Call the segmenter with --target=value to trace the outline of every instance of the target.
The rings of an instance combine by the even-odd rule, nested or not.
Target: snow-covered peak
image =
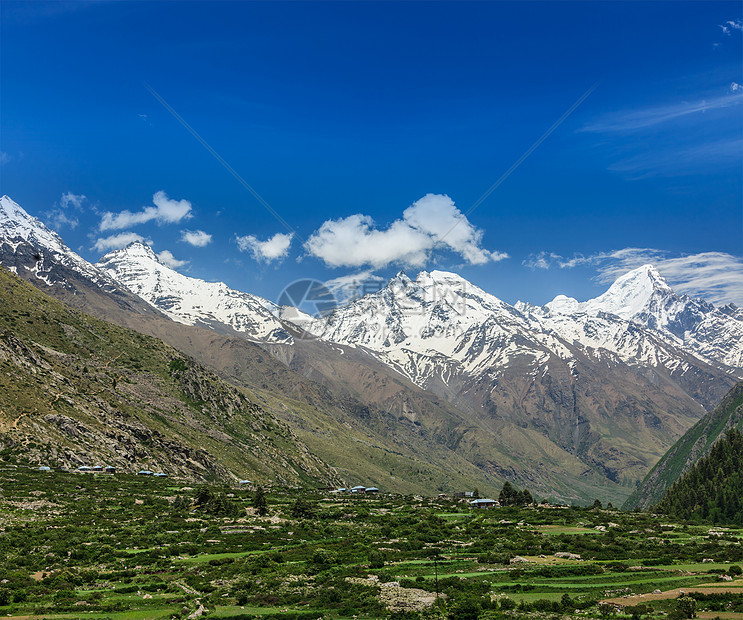
[[[59,264],[85,276],[102,287],[115,284],[104,274],[69,248],[58,234],[49,228],[39,219],[30,215],[19,205],[5,194],[0,199],[0,255],[9,254],[3,264],[16,271],[20,268],[30,271],[34,277],[50,285],[55,284],[65,285],[64,278],[54,271],[54,265]],[[26,247],[26,251],[33,251],[34,260],[19,267],[13,257],[19,252],[20,245]]]
[[[132,260],[151,260],[160,263],[158,258],[151,246],[141,241],[134,241],[123,248],[109,253],[105,256],[111,257],[115,256],[117,260],[121,260],[122,258],[126,257]]]
[[[48,228],[45,224],[38,219],[30,215],[19,205],[8,196],[4,195],[0,199],[0,238],[6,242],[22,240],[44,246],[56,252],[69,252],[69,250],[57,233]]]
[[[292,342],[292,338],[275,315],[279,312],[276,304],[257,296],[235,290],[220,282],[208,282],[181,274],[160,262],[152,249],[146,243],[134,242],[122,249],[111,252],[102,257],[97,265],[109,275],[131,291],[162,311],[172,319],[181,323],[217,328],[220,324],[242,333],[249,338],[266,342]]]
[[[650,302],[653,297],[675,296],[674,292],[656,268],[651,265],[643,265],[643,266],[630,271],[618,278],[604,294],[582,305],[582,310],[593,313],[601,311],[616,315],[628,320],[642,313],[647,311]]]
[[[552,301],[547,303],[545,306],[551,314],[571,314],[580,311],[580,303],[574,298],[563,295],[557,295]]]

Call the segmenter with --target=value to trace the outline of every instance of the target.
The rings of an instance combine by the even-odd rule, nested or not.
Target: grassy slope
[[[0,270],[0,441],[6,453],[14,453],[33,463],[66,466],[107,463],[132,471],[144,467],[196,478],[228,478],[233,476],[298,483],[312,480],[333,481],[333,471],[313,455],[287,426],[236,389],[159,340],[82,314],[47,296],[5,270]],[[171,361],[181,359],[180,370],[172,369]]]
[[[717,407],[696,424],[676,443],[669,450],[648,474],[636,491],[629,497],[624,506],[627,510],[637,507],[645,508],[659,501],[667,489],[677,480],[698,460],[707,454],[713,445],[727,428],[743,428],[743,382],[740,382],[728,393]]]

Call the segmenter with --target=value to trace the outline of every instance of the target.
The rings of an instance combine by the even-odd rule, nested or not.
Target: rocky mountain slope
[[[410,493],[433,493],[477,487],[495,492],[504,479],[495,464],[510,464],[525,472],[488,430],[479,443],[479,429],[453,407],[410,383],[399,374],[367,356],[330,343],[301,340],[299,331],[288,324],[294,344],[282,341],[258,345],[226,325],[219,331],[173,322],[148,303],[112,280],[109,294],[97,282],[111,280],[95,266],[86,264],[84,269],[76,269],[70,261],[55,260],[55,254],[40,240],[54,236],[41,222],[22,212],[0,210],[0,219],[23,218],[41,231],[23,238],[0,239],[0,264],[8,264],[35,286],[73,306],[116,323],[159,338],[210,367],[235,384],[250,388],[258,403],[282,418],[311,449],[334,467],[346,484],[373,484],[389,490]],[[533,489],[555,492],[557,497],[575,501],[595,495],[594,489],[603,485],[601,476],[592,472],[571,485],[585,469],[567,454],[550,455],[555,464]],[[47,263],[43,272],[23,266],[43,255]],[[75,254],[60,241],[61,255]],[[566,477],[562,461],[570,461],[570,473]],[[538,435],[535,444],[545,443]],[[4,228],[13,231],[12,222]],[[91,269],[94,277],[86,276]]]
[[[141,242],[135,242],[122,249],[107,254],[95,265],[102,271],[175,321],[190,325],[198,325],[223,331],[226,326],[250,339],[262,342],[291,342],[292,338],[278,319],[273,315],[279,311],[278,306],[262,298],[230,289],[223,283],[213,283],[185,276],[162,264],[149,246]]]
[[[542,308],[532,310],[537,316],[554,321],[557,317],[568,318],[578,325],[609,315],[631,322],[663,337],[670,343],[710,362],[729,369],[743,370],[743,311],[732,304],[718,308],[703,300],[676,294],[656,269],[649,264],[622,275],[602,296],[582,303],[564,296],[559,296]],[[600,330],[584,329],[584,333],[600,332]]]
[[[692,466],[709,453],[715,443],[721,439],[728,429],[743,429],[743,382],[739,382],[732,388],[715,409],[706,415],[676,442],[652,469],[624,505],[625,509],[647,508],[658,502],[667,490],[687,472]]]
[[[156,339],[92,318],[48,297],[5,269],[0,267],[0,445],[3,453],[35,465],[70,467],[111,464],[121,471],[153,470],[188,478],[235,480],[248,477],[265,483],[302,484],[328,484],[339,480],[335,470],[314,455],[292,430],[248,395],[231,386],[189,358]]]
[[[642,475],[663,453],[664,446],[669,446],[734,383],[728,368],[694,354],[658,332],[608,312],[557,314],[548,308],[512,307],[454,274],[434,271],[421,273],[414,281],[401,272],[381,291],[370,294],[306,326],[318,338],[362,349],[428,390],[433,391],[482,421],[508,420],[524,427],[537,429],[557,445],[591,467],[600,468],[609,479],[619,483]]]
[[[568,300],[560,312],[558,300],[540,309],[523,303],[512,307],[453,273],[423,272],[414,281],[401,273],[382,290],[358,300],[309,325],[318,338],[310,339],[270,302],[215,284],[189,278],[162,265],[148,247],[137,244],[103,258],[99,267],[88,264],[78,270],[61,240],[19,208],[0,210],[0,231],[0,263],[11,267],[30,282],[70,304],[117,323],[159,337],[217,371],[232,382],[252,389],[266,406],[290,423],[300,438],[348,479],[408,492],[432,492],[474,486],[497,490],[505,479],[562,501],[587,501],[599,496],[620,502],[663,453],[734,384],[736,369],[725,364],[740,346],[735,330],[739,310],[707,308],[728,336],[707,339],[711,350],[724,351],[727,357],[703,356],[687,342],[641,323],[640,318],[655,288],[653,271],[637,272],[592,309]],[[15,220],[34,221],[21,229],[40,228],[41,232],[18,236]],[[44,269],[36,269],[36,257],[43,257]]]

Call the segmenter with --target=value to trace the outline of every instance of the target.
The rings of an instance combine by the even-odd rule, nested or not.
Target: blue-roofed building
[[[470,505],[476,508],[492,508],[498,506],[499,504],[497,500],[486,498],[481,498],[470,501]]]

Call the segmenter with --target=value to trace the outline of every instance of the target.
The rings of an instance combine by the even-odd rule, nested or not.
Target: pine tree
[[[256,510],[260,516],[264,516],[268,513],[267,503],[264,491],[262,486],[258,486],[256,490],[252,501],[252,505]]]

